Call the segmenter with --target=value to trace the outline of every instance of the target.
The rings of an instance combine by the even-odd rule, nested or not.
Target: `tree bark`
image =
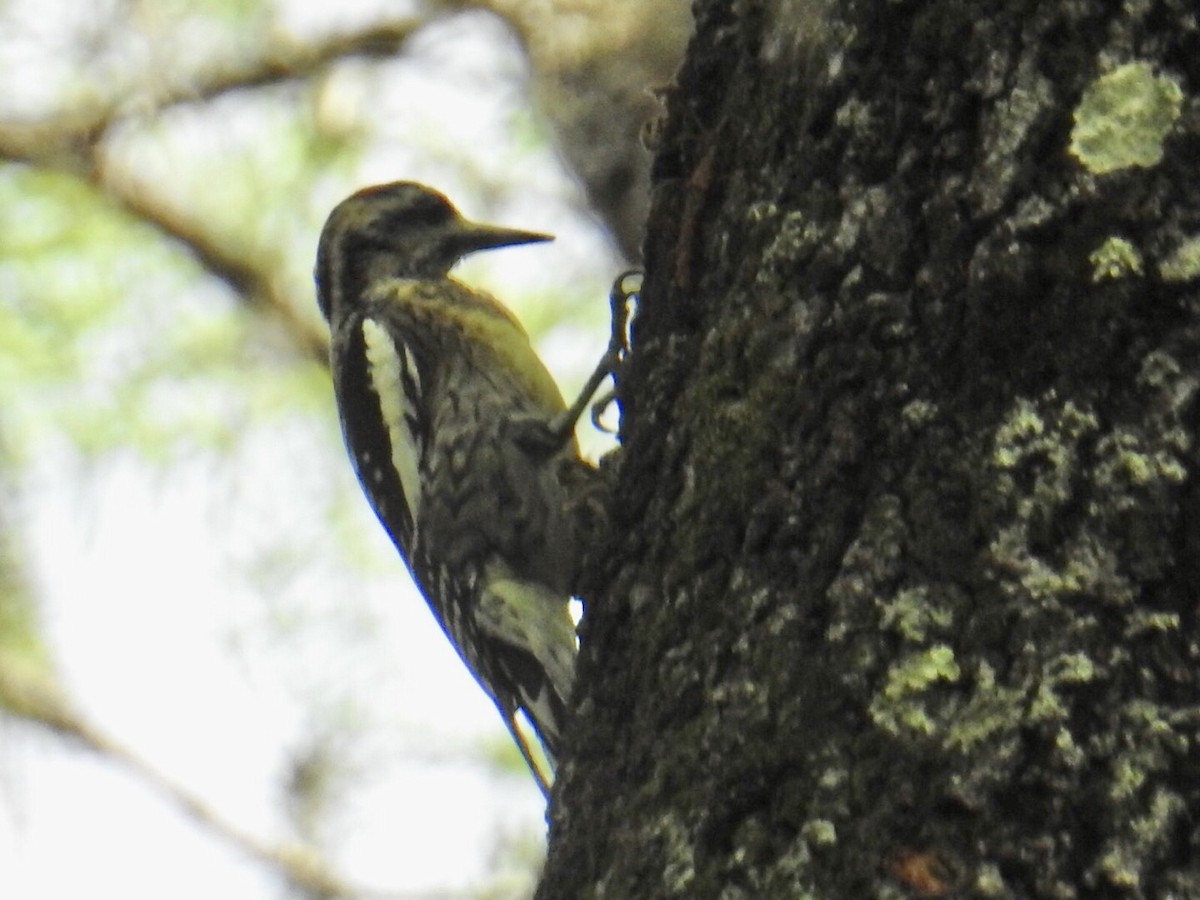
[[[630,361],[620,376],[621,446],[615,465],[611,539],[592,564],[573,721],[551,811],[551,844],[539,898],[1200,897],[1200,621],[1200,515],[1196,439],[1200,365],[1200,34],[1193,0],[1146,2],[696,0],[696,31],[660,132],[643,290]]]

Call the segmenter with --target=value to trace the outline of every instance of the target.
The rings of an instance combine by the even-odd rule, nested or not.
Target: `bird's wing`
[[[410,558],[421,497],[419,470],[421,449],[418,410],[419,377],[410,351],[399,334],[376,316],[348,316],[333,362],[335,386],[344,438],[356,473],[375,512],[406,560]]]
[[[539,584],[503,576],[494,571],[487,573],[475,615],[476,625],[493,643],[498,652],[496,665],[503,670],[504,682],[512,685],[517,693],[515,700],[533,722],[543,742],[552,755],[557,752],[572,687],[576,646],[574,625],[568,611],[567,599]]]

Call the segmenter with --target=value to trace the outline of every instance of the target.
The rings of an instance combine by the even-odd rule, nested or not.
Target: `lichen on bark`
[[[1156,17],[1142,4],[1000,2],[909,4],[697,2],[697,35],[673,94],[658,161],[643,300],[630,368],[622,374],[622,436],[612,538],[585,625],[579,684],[587,716],[578,722],[559,794],[543,897],[1200,897],[1200,834],[1187,817],[1199,805],[1200,631],[1193,590],[1200,577],[1200,488],[1196,487],[1200,301],[1187,247],[1200,231],[1200,186],[1189,163],[1200,151],[1193,110],[1200,55],[1186,53],[1188,11],[1178,3]],[[1161,137],[1161,160],[1098,176],[1069,152],[1075,111],[1086,91],[1134,49],[1181,88],[1181,111]],[[805,12],[803,27],[785,34],[783,10]]]

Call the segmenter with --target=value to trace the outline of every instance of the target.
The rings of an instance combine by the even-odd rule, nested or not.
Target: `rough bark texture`
[[[934,2],[698,0],[697,24],[659,146],[643,302],[621,391],[623,417],[611,545],[598,561],[585,621],[575,720],[551,811],[551,847],[539,898],[1200,897],[1200,507],[1196,439],[1200,377],[1200,45],[1194,2]]]

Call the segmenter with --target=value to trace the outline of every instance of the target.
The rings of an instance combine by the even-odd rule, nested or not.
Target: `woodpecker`
[[[578,566],[580,536],[573,493],[594,471],[578,457],[573,415],[518,321],[499,301],[448,276],[449,270],[463,256],[480,250],[551,240],[549,235],[476,223],[463,218],[443,195],[419,183],[399,182],[361,189],[331,212],[320,236],[315,274],[318,304],[331,330],[331,367],[340,421],[349,456],[365,494],[460,657],[496,705],[544,793],[550,780],[537,766],[516,719],[520,710],[530,720],[552,764],[559,747],[571,692],[577,643],[568,606]]]

